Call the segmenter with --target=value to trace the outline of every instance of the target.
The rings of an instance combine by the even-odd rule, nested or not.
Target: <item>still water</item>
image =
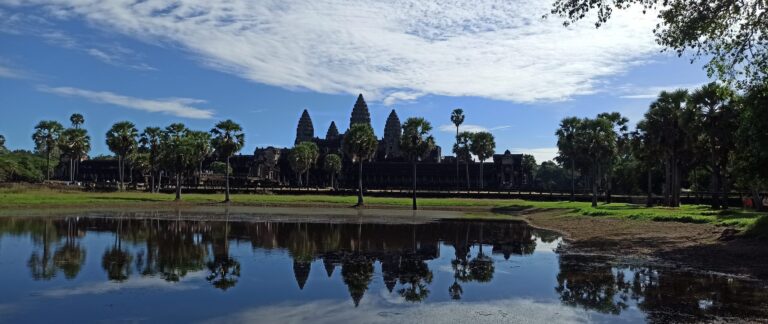
[[[151,213],[95,213],[50,217],[0,217],[0,322],[112,321],[149,322],[405,322],[672,322],[765,320],[768,316],[768,288],[762,283],[713,275],[639,265],[625,266],[608,265],[600,258],[558,254],[562,240],[556,233],[534,229],[520,221],[439,220],[402,224],[294,218],[277,221],[243,215],[231,216],[155,212]]]

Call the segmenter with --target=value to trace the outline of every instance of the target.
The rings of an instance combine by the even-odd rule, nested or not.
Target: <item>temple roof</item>
[[[364,99],[362,94],[359,95],[354,105],[350,120],[350,127],[355,124],[360,124],[358,123],[366,124],[371,126],[371,122],[370,115],[367,105]]]
[[[314,130],[311,118],[307,110],[305,109],[302,114],[298,124],[297,129],[295,144],[297,144],[306,141],[311,141],[314,137]]]
[[[339,137],[339,132],[336,125],[334,121],[332,121],[325,136],[326,140],[331,140]]]

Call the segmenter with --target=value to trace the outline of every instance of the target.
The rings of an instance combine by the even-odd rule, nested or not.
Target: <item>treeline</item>
[[[661,92],[634,129],[630,130],[627,119],[618,113],[602,113],[593,118],[568,117],[562,120],[556,133],[559,152],[556,159],[564,169],[568,170],[572,200],[579,178],[591,188],[593,205],[597,204],[599,187],[605,192],[605,199],[609,204],[615,187],[621,187],[623,193],[646,192],[649,207],[653,202],[652,194],[662,194],[666,206],[675,207],[680,206],[680,193],[683,188],[710,192],[712,208],[728,208],[722,195],[736,189],[753,193],[752,202],[757,209],[762,205],[759,194],[768,184],[768,85],[754,86],[742,94],[717,83],[710,83],[692,91],[680,90]],[[543,164],[539,169],[539,173],[546,169]],[[558,178],[562,182],[562,173]]]

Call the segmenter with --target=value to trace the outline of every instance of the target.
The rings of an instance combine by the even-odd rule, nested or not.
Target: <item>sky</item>
[[[660,90],[697,87],[709,81],[700,62],[665,51],[654,41],[655,14],[637,10],[617,11],[611,21],[597,30],[590,18],[565,28],[560,17],[547,16],[551,4],[538,0],[504,1],[407,0],[223,1],[195,0],[176,1],[78,0],[0,0],[0,130],[9,149],[33,149],[32,130],[39,120],[58,120],[67,127],[71,113],[83,113],[92,141],[91,155],[109,154],[103,136],[113,123],[129,119],[140,129],[180,122],[193,129],[208,130],[219,120],[232,119],[244,126],[247,142],[242,154],[250,154],[259,146],[292,146],[300,113],[308,108],[317,136],[323,137],[332,120],[342,132],[348,128],[350,114],[358,93],[366,97],[375,133],[381,138],[387,116],[394,108],[402,121],[409,117],[424,117],[434,126],[433,135],[448,156],[456,133],[449,116],[453,108],[462,108],[467,118],[461,130],[488,130],[496,136],[496,152],[531,153],[540,162],[556,156],[555,132],[561,119],[568,116],[592,117],[601,112],[619,112],[637,123]]]

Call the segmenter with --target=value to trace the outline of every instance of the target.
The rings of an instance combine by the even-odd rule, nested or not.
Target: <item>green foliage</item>
[[[118,156],[125,157],[133,150],[136,149],[138,135],[138,131],[133,123],[128,121],[123,121],[114,124],[106,134],[106,143],[109,149]]]
[[[698,0],[693,1],[685,0],[556,0],[553,5],[552,13],[566,18],[566,25],[584,18],[590,11],[597,12],[596,26],[600,26],[610,18],[614,9],[624,9],[634,6],[639,6],[646,10],[659,9],[660,22],[653,31],[659,44],[681,55],[691,52],[698,58],[704,57],[711,59],[706,65],[708,74],[728,82],[735,82],[745,88],[749,85],[768,81],[768,40],[765,36],[768,32],[768,1]]]
[[[212,171],[216,174],[223,175],[229,173],[231,173],[232,169],[224,162],[218,161],[216,161],[211,163],[210,167]],[[229,172],[227,172],[227,168],[229,168]]]
[[[465,119],[465,116],[462,108],[457,108],[452,111],[451,116],[450,118],[452,123],[457,127],[457,133],[458,131],[458,127],[463,123]]]
[[[473,134],[471,143],[470,148],[471,153],[478,157],[481,162],[486,160],[492,157],[495,152],[495,148],[496,146],[494,137],[491,133],[487,132],[478,132]]]
[[[45,180],[44,171],[46,167],[46,159],[30,152],[24,151],[14,151],[0,154],[0,182],[39,182]]]
[[[0,135],[0,154],[5,153],[8,151],[6,147],[5,146],[6,139],[5,138],[3,135]]]
[[[225,158],[229,157],[241,150],[245,143],[245,136],[242,127],[230,119],[219,122],[215,126],[210,132],[213,137],[212,144],[219,156]]]
[[[473,133],[464,131],[466,132],[460,132],[457,137],[457,141],[453,147],[453,153],[456,154],[457,158],[461,160],[466,162],[471,161],[471,151],[470,147],[473,135]]]
[[[375,155],[378,144],[378,140],[374,134],[373,130],[368,124],[353,124],[345,135],[343,143],[343,150],[353,162],[359,162],[369,160]]]
[[[294,146],[289,155],[289,162],[293,170],[298,174],[302,174],[306,172],[315,164],[319,154],[319,150],[316,144],[312,142],[303,142]]]
[[[341,157],[336,154],[327,154],[324,159],[323,169],[327,172],[333,174],[337,174],[341,171],[342,165]]]
[[[400,140],[400,148],[402,152],[406,154],[411,161],[418,161],[425,158],[435,147],[435,143],[434,139],[429,133],[431,132],[432,128],[431,124],[423,118],[417,117],[407,118],[405,123],[402,126],[403,131]]]
[[[70,121],[73,128],[78,129],[79,129],[82,124],[83,124],[85,120],[82,114],[77,113],[70,115]]]
[[[738,148],[735,153],[736,158],[734,160],[739,182],[744,187],[749,189],[764,188],[768,185],[768,153],[768,107],[768,82],[766,84],[752,88],[741,100],[741,114],[739,118],[739,127],[736,140]]]

